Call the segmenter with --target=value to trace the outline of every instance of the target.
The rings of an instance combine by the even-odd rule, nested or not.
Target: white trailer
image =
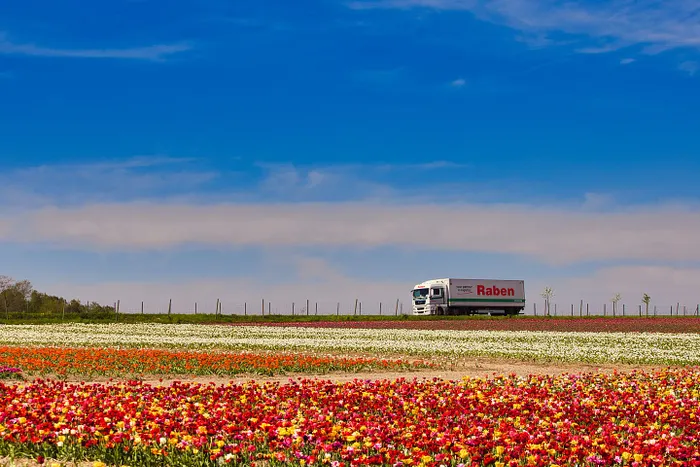
[[[498,314],[515,315],[521,313],[525,307],[525,301],[524,280],[469,279],[446,278],[429,280],[416,285],[412,291],[412,315],[445,315]]]

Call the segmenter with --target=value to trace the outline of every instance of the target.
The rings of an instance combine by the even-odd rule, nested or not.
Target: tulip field
[[[22,459],[35,465],[138,466],[358,466],[362,465],[417,466],[700,466],[700,334],[663,332],[592,332],[313,327],[150,324],[55,324],[0,326],[0,466]],[[497,374],[487,377],[437,378],[430,372],[472,357],[557,364],[650,365],[627,371],[585,371],[556,374]],[[388,379],[372,376],[388,370],[403,376]],[[167,385],[148,381],[160,376],[172,379]],[[232,378],[220,384],[200,378]],[[266,379],[273,375],[284,375],[287,381]],[[354,377],[340,381],[337,376],[349,373]]]
[[[175,349],[205,351],[271,351],[355,354],[361,353],[384,357],[389,355],[401,356],[457,358],[471,356],[482,356],[532,361],[677,365],[700,365],[700,333],[652,333],[529,331],[473,331],[406,329],[364,329],[258,326],[234,326],[147,324],[72,324],[51,325],[21,325],[5,326],[0,334],[0,345],[46,347],[60,343],[60,347]]]

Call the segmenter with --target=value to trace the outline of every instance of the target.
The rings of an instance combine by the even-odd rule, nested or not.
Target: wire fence
[[[268,315],[286,316],[341,315],[395,316],[412,314],[412,302],[399,299],[383,301],[363,301],[358,299],[351,301],[316,301],[312,300],[282,301],[265,300],[236,302],[217,299],[185,302],[168,299],[155,302],[114,301],[113,306],[117,313],[140,314],[214,314],[246,316],[251,315],[263,316]],[[667,316],[700,316],[700,303],[692,304],[678,302],[674,304],[636,304],[632,305],[623,303],[590,303],[582,301],[574,304],[549,303],[549,307],[544,303],[528,303],[521,314],[532,316],[572,316],[576,317],[601,316],[642,316],[646,317]]]
[[[548,308],[546,304],[532,303],[529,310],[524,313],[536,316],[605,316],[638,316],[645,317],[668,316],[700,316],[700,303],[692,304],[686,304],[679,302],[669,305],[639,304],[635,305],[606,303],[600,304],[592,304],[581,301],[577,304],[571,304],[568,306],[560,306],[562,304],[550,303]]]
[[[270,301],[262,299],[254,302],[233,302],[216,300],[195,301],[184,303],[171,300],[153,303],[141,302],[137,304],[131,302],[123,304],[119,301],[113,303],[113,307],[118,313],[167,314],[216,314],[245,316],[250,315],[271,315],[294,316],[327,315],[393,315],[412,314],[411,303],[406,304],[399,300],[374,302],[369,303],[358,300],[349,302],[315,301],[310,300],[294,301]]]

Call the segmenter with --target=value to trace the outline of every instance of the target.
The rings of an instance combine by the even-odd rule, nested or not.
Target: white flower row
[[[15,345],[93,347],[182,348],[205,350],[263,350],[367,352],[379,355],[398,354],[421,356],[472,356],[507,357],[532,360],[604,363],[604,362],[700,365],[700,334],[626,333],[586,333],[518,331],[476,331],[381,329],[354,329],[286,327],[164,324],[113,324],[4,325],[0,327],[0,345]]]

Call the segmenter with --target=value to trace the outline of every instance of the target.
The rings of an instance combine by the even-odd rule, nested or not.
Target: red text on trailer
[[[484,296],[515,296],[515,288],[509,288],[501,287],[503,288],[495,287],[486,287],[483,285],[477,285],[477,295]]]

